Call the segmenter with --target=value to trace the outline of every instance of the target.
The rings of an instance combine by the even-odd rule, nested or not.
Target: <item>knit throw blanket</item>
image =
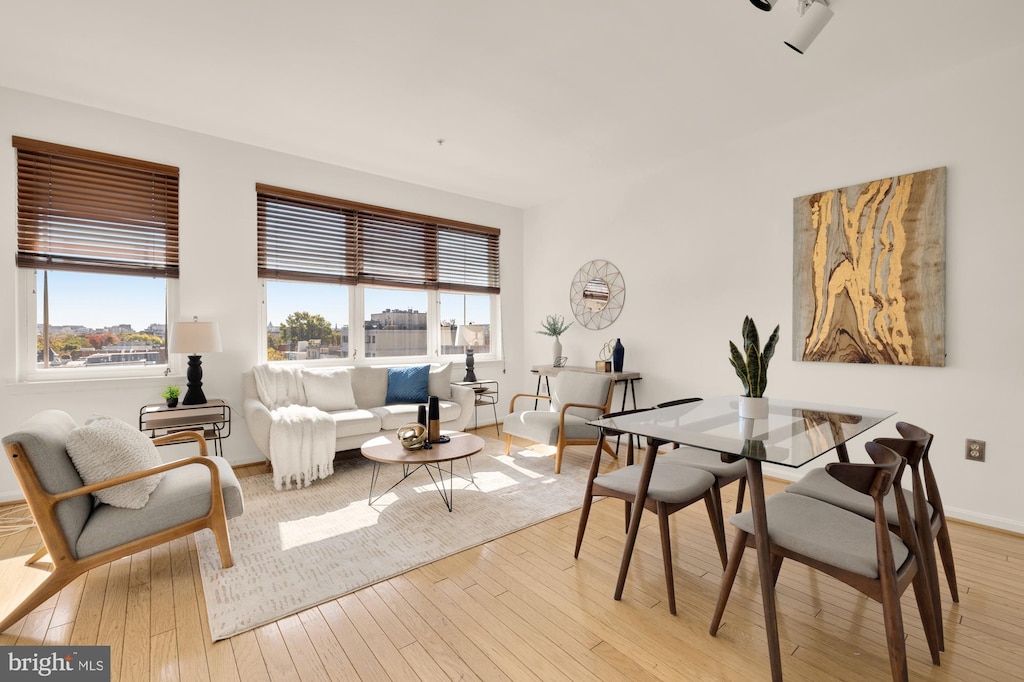
[[[271,410],[270,451],[274,486],[276,490],[290,489],[294,482],[297,489],[307,486],[313,481],[333,474],[333,467],[336,426],[330,414],[305,404],[306,398],[302,380],[302,368],[260,365],[254,368],[254,377],[259,398]]]

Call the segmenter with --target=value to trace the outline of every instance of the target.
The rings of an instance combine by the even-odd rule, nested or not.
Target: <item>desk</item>
[[[190,405],[179,405],[173,408],[167,407],[165,403],[146,405],[139,409],[139,429],[148,433],[150,438],[182,431],[201,431],[206,441],[212,441],[215,455],[223,456],[221,440],[229,436],[231,429],[231,408],[224,400],[212,399],[205,403]],[[162,445],[172,444],[165,441]]]
[[[549,365],[541,365],[531,367],[531,372],[538,375],[536,394],[540,396],[541,381],[544,380],[548,396],[550,393],[549,378],[565,371],[570,371],[597,374],[606,374],[612,377],[614,383],[624,383],[624,389],[621,409],[626,410],[627,393],[632,393],[633,409],[637,406],[635,391],[635,382],[642,380],[642,375],[638,372],[603,372],[590,367],[580,367],[574,366],[556,367]]]
[[[635,413],[616,418],[594,420],[591,424],[649,438],[632,513],[615,595],[616,600],[621,597],[645,502],[659,443],[678,443],[719,452],[724,457],[746,459],[747,478],[754,524],[759,576],[773,680],[781,680],[782,676],[773,577],[769,547],[762,472],[762,462],[797,468],[834,449],[841,461],[849,461],[846,442],[892,416],[892,411],[786,401],[770,398],[769,418],[756,420],[739,419],[736,396],[727,396]]]

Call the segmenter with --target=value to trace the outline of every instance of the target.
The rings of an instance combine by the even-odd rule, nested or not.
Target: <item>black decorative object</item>
[[[418,406],[418,412],[417,423],[425,427],[427,426],[427,406],[422,404]]]
[[[186,376],[188,381],[186,394],[181,402],[184,405],[206,404],[207,400],[202,387],[202,379],[203,375],[201,357],[200,355],[189,355]]]
[[[613,372],[620,372],[623,370],[624,356],[624,347],[619,338],[617,338],[612,354]]]
[[[439,398],[436,396],[429,396],[427,409],[428,431],[428,440],[432,443],[440,442]]]
[[[173,408],[177,407],[179,400],[177,396],[173,398],[169,398],[165,401],[168,408]]]
[[[473,382],[477,381],[474,369],[475,365],[474,354],[474,350],[470,347],[466,347],[466,360],[465,358],[466,372],[463,381],[466,382]]]

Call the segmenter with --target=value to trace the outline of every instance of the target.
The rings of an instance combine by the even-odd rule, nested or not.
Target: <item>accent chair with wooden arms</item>
[[[900,598],[908,586],[912,585],[933,663],[939,665],[938,619],[930,595],[917,537],[904,495],[895,495],[895,504],[899,521],[897,532],[891,532],[883,501],[893,485],[898,486],[905,462],[903,455],[914,446],[910,441],[889,439],[890,447],[878,442],[868,442],[865,447],[874,464],[832,463],[824,467],[830,476],[860,493],[871,496],[874,511],[871,520],[816,498],[785,492],[768,497],[765,505],[773,572],[773,586],[762,585],[761,590],[774,589],[784,559],[792,559],[840,580],[881,604],[892,676],[897,682],[909,679]],[[729,519],[736,528],[736,535],[710,628],[710,634],[717,634],[745,547],[755,545],[753,516],[748,510]],[[775,619],[774,612],[764,617]]]
[[[657,456],[643,507],[658,516],[669,609],[671,614],[676,615],[671,539],[668,516],[702,499],[705,503],[724,569],[728,560],[724,530],[721,525],[721,512],[715,505],[713,490],[715,479],[711,473],[696,468],[664,462],[664,456]],[[620,432],[607,427],[602,430],[594,453],[582,506],[574,556],[578,558],[594,497],[604,496],[620,499],[625,502],[625,518],[627,531],[644,464],[633,464],[634,446],[632,436],[628,440],[627,466],[599,475],[600,464],[604,443],[609,436],[624,435]],[[628,562],[624,561],[616,588],[615,599],[621,598]],[[604,419],[647,410],[639,409],[603,415]]]
[[[551,395],[516,394],[510,401],[509,414],[503,419],[502,430],[505,435],[505,455],[510,454],[513,436],[533,442],[556,446],[555,461],[555,474],[560,473],[564,448],[570,445],[597,444],[602,430],[587,423],[610,411],[614,384],[610,375],[569,371],[564,371],[553,377],[550,384]],[[548,401],[549,409],[515,410],[516,402],[521,399]],[[616,458],[615,451],[607,444],[602,441],[604,450]]]
[[[53,568],[47,578],[0,622],[0,633],[6,630],[83,573],[101,565],[206,528],[214,532],[223,568],[233,566],[227,519],[242,514],[243,502],[239,482],[226,459],[207,456],[206,442],[198,432],[175,433],[156,439],[152,443],[195,440],[200,448],[197,455],[86,485],[67,450],[68,437],[76,428],[76,423],[65,411],[47,410],[37,414],[1,440],[45,546],[26,561],[30,566],[48,554]],[[127,508],[100,502],[93,494],[160,473],[164,474],[140,509]]]

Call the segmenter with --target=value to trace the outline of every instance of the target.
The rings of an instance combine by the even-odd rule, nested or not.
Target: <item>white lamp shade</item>
[[[485,335],[484,333],[485,325],[460,325],[459,330],[465,345],[472,347],[478,347],[485,345]]]
[[[168,352],[192,355],[199,355],[212,352],[221,352],[222,348],[219,327],[216,322],[179,322],[174,324],[171,331],[168,348]]]
[[[805,52],[834,14],[833,10],[820,2],[815,1],[809,5],[785,44],[801,54]]]

